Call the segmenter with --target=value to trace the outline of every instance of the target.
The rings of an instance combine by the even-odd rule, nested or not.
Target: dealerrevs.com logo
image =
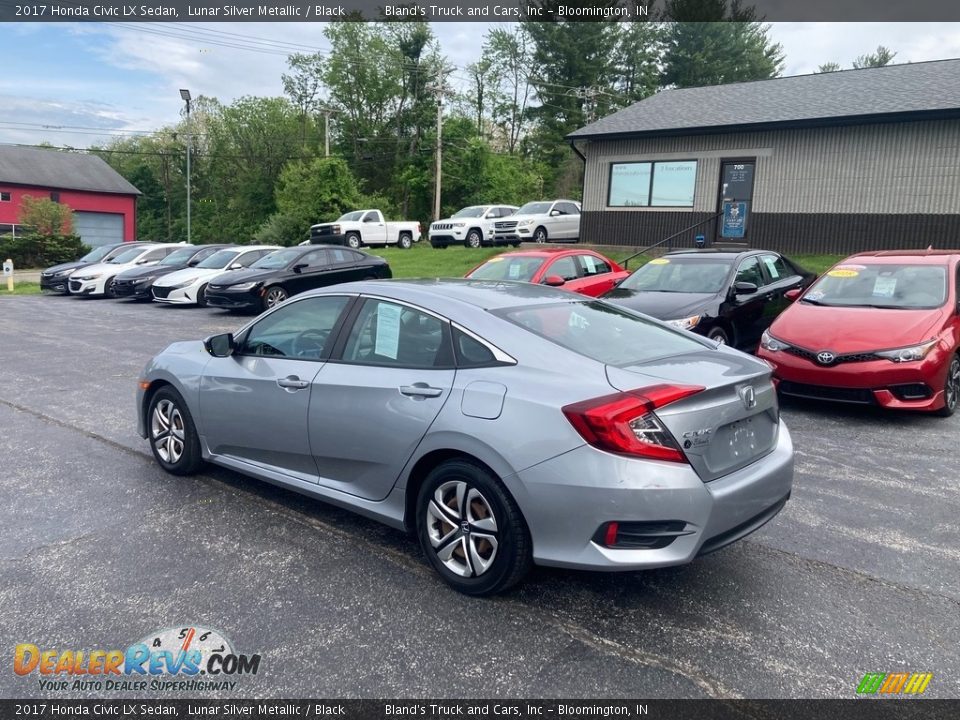
[[[198,626],[186,626],[154,632],[124,649],[71,649],[45,648],[29,643],[17,644],[14,653],[14,672],[20,676],[37,675],[41,691],[96,691],[100,692],[233,690],[237,683],[234,677],[258,674],[261,654],[246,655],[235,652],[230,641],[221,632]]]
[[[933,673],[910,673],[906,672],[892,673],[884,673],[866,673],[861,680],[857,688],[857,693],[867,695],[877,694],[884,695],[919,695],[925,692],[933,677]]]

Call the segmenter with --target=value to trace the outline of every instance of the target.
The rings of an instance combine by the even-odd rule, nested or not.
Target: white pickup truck
[[[332,223],[316,224],[311,227],[310,244],[327,244],[344,245],[354,248],[371,245],[396,245],[403,249],[408,249],[421,238],[420,223],[413,221],[386,222],[380,210],[369,209],[346,213]]]

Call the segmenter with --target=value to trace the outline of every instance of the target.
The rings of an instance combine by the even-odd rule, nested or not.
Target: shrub
[[[0,236],[0,262],[12,259],[16,268],[29,268],[44,267],[59,263],[77,260],[90,250],[77,235],[43,235],[35,233],[15,236],[9,235]]]

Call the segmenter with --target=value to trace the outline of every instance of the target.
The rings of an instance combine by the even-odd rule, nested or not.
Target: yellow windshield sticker
[[[660,265],[669,264],[670,260],[665,258],[655,258],[657,259],[650,260],[648,264],[653,265]]]
[[[850,278],[857,277],[860,273],[856,270],[839,268],[830,271],[826,274],[831,277],[842,278]]]
[[[502,257],[492,257],[494,258],[490,258],[487,262],[491,263],[496,262],[500,262],[504,260],[504,258]]]

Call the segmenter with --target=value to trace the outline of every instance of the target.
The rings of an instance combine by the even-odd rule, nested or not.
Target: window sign
[[[723,202],[723,208],[722,237],[727,238],[745,238],[745,224],[747,213],[747,202]]]
[[[396,305],[380,303],[377,308],[377,324],[375,346],[375,354],[396,360],[398,356],[401,307]]]
[[[614,163],[610,165],[610,182],[608,198],[608,206],[615,207],[693,207],[697,166],[697,161],[660,161],[658,162]]]
[[[696,161],[680,161],[678,162],[655,162],[650,206],[693,207],[696,173]]]
[[[648,206],[652,163],[615,163],[611,168],[609,199],[609,206],[625,207]]]

